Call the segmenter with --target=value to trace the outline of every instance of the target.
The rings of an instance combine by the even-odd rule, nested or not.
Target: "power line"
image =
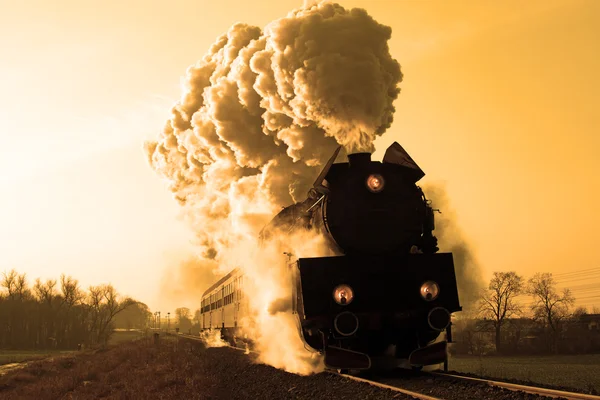
[[[599,275],[595,275],[583,276],[575,278],[570,279],[558,280],[554,281],[558,284],[561,284],[568,283],[584,281],[588,281],[593,280],[591,281],[596,281],[600,280],[600,273]]]
[[[561,273],[553,274],[554,277],[569,275],[582,273],[590,271],[600,271],[600,267],[593,267],[595,268],[590,268],[586,269],[573,271]]]

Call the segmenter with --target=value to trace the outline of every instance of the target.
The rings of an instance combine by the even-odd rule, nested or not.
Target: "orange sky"
[[[191,231],[177,217],[180,210],[164,185],[147,165],[141,148],[143,140],[156,137],[180,93],[179,80],[187,68],[204,54],[212,42],[238,20],[262,27],[296,7],[302,1],[115,1],[94,2],[30,0],[3,5],[0,17],[0,180],[0,272],[14,268],[33,277],[58,277],[63,271],[79,279],[84,286],[110,281],[122,292],[140,299],[154,309],[178,306],[159,294],[160,283],[169,267],[190,255]],[[391,54],[400,61],[404,75],[393,126],[378,142],[378,160],[389,143],[398,140],[427,173],[424,182],[445,182],[461,227],[473,245],[487,277],[497,270],[516,270],[527,276],[537,271],[560,273],[600,267],[600,257],[596,251],[600,213],[595,200],[600,197],[600,142],[600,78],[600,1],[456,1],[340,0],[345,7],[364,7],[378,21],[392,27]],[[585,275],[583,281],[568,281],[581,305],[600,304],[600,291],[579,286],[600,281],[600,273]]]

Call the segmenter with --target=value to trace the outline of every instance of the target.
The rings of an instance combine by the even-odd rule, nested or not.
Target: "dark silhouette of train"
[[[451,314],[461,310],[452,253],[438,253],[437,239],[434,235],[434,210],[417,183],[425,174],[398,143],[393,143],[387,150],[382,162],[371,161],[371,153],[348,154],[348,162],[334,163],[341,148],[336,150],[315,182],[305,201],[284,208],[261,232],[261,240],[267,240],[273,235],[302,229],[315,230],[323,234],[337,256],[300,258],[292,263],[290,277],[293,281],[292,309],[297,317],[301,337],[310,348],[323,354],[326,367],[347,370],[409,365],[415,368],[447,362],[447,343],[451,341]],[[243,276],[239,270],[234,270],[210,287],[203,295],[201,311],[203,329],[220,328],[224,337],[233,337],[241,318],[248,310],[243,294]]]

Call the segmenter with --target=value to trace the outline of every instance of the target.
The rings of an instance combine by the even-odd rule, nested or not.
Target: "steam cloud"
[[[427,184],[422,187],[427,197],[432,200],[433,207],[441,210],[442,214],[436,214],[436,228],[433,234],[439,239],[440,250],[453,253],[457,283],[459,292],[459,298],[464,310],[467,311],[473,310],[480,297],[481,291],[484,285],[480,266],[472,249],[464,235],[460,230],[457,224],[457,217],[452,209],[443,184],[437,183],[435,184]]]
[[[172,113],[157,141],[145,143],[145,149],[151,166],[169,182],[170,190],[184,207],[198,237],[202,258],[198,263],[223,273],[235,267],[242,268],[252,282],[246,290],[256,315],[247,325],[259,344],[268,342],[273,352],[294,352],[288,356],[276,356],[264,350],[262,360],[298,373],[311,373],[320,363],[304,350],[293,324],[282,311],[288,306],[281,300],[289,286],[286,264],[281,252],[282,241],[259,250],[256,244],[258,232],[282,207],[304,199],[316,176],[338,145],[342,144],[347,153],[374,150],[373,140],[390,126],[402,76],[399,63],[390,56],[387,42],[391,36],[391,29],[378,23],[362,9],[347,10],[337,4],[322,2],[314,5],[307,4],[261,29],[241,23],[233,25],[225,35],[220,36],[201,60],[187,70],[181,100],[172,108]],[[282,242],[292,247],[296,256],[305,251],[313,257],[323,250],[318,238],[295,236]]]
[[[174,262],[161,278],[160,292],[163,300],[167,300],[170,304],[184,304],[190,302],[190,293],[202,292],[221,276],[215,273],[219,270],[216,260],[192,256],[184,259],[178,262]],[[195,305],[197,299],[193,299]]]

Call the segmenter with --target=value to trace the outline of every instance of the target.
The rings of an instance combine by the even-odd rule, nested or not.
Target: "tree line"
[[[467,314],[467,318],[459,318],[456,324],[457,338],[460,337],[459,351],[469,353],[481,353],[492,347],[496,353],[513,353],[527,351],[533,351],[551,353],[589,351],[600,347],[600,331],[596,329],[592,330],[586,325],[582,323],[587,312],[585,308],[574,309],[575,299],[570,289],[559,290],[551,273],[537,273],[527,280],[515,272],[494,272],[487,288],[482,291],[477,309]],[[528,295],[531,300],[528,308],[517,301],[517,296]]]
[[[77,280],[69,276],[61,275],[59,280],[51,279],[43,281],[38,278],[31,286],[26,275],[12,270],[0,275],[0,348],[7,349],[75,349],[82,345],[89,346],[106,344],[112,333],[120,314],[130,317],[121,320],[121,324],[130,327],[145,327],[151,316],[147,306],[128,297],[121,296],[111,284],[92,285],[86,290],[82,289]]]

